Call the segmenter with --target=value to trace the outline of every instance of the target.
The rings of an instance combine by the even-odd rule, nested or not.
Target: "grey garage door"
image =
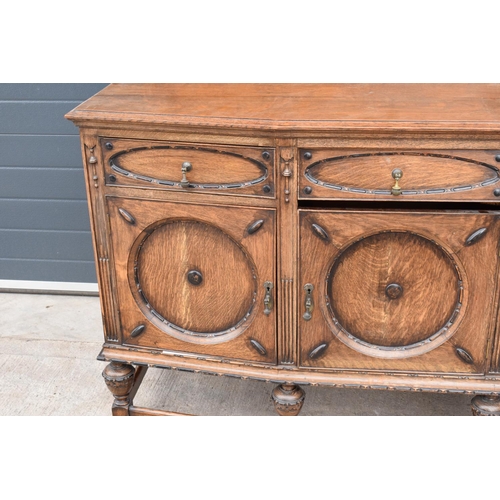
[[[106,86],[106,84],[0,84],[0,285],[10,280],[92,283],[96,281],[78,133],[77,128],[70,122],[64,119],[64,114],[89,97]]]

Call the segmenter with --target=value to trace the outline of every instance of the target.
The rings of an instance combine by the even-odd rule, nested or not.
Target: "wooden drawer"
[[[300,210],[300,346],[301,366],[321,368],[393,370],[456,373],[484,373],[487,369],[487,345],[494,328],[497,308],[495,299],[498,264],[499,216],[496,212],[358,211]],[[314,287],[308,293],[307,285]],[[308,314],[307,301],[310,297]]]
[[[106,185],[121,186],[130,186],[151,189],[161,189],[222,194],[274,197],[274,149],[268,148],[237,147],[172,143],[153,141],[101,138],[101,146],[106,174]],[[183,169],[187,162],[190,166]]]
[[[477,150],[402,150],[396,151],[376,150],[328,149],[302,149],[299,153],[301,170],[299,199],[342,199],[400,201],[457,201],[461,200],[498,202],[500,194],[500,180],[499,173],[500,150],[493,151]],[[398,182],[399,188],[396,184],[397,170],[402,174]]]

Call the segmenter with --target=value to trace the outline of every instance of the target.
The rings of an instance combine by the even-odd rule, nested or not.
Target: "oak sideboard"
[[[337,387],[471,394],[474,415],[500,415],[499,249],[500,233],[500,84],[112,84],[66,115],[79,127],[104,327],[104,345],[97,359],[108,362],[102,376],[114,396],[113,415],[172,415],[165,409],[134,406],[134,397],[149,366],[273,382],[272,399],[279,415],[298,415],[305,398],[304,386],[317,384]]]

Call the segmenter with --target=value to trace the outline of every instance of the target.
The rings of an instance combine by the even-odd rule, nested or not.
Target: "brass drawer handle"
[[[189,182],[187,178],[187,172],[191,171],[192,167],[191,163],[187,162],[183,162],[181,170],[182,176],[182,178],[180,183],[181,187],[185,188],[189,187]]]
[[[267,280],[264,284],[264,288],[266,289],[264,300],[265,309],[264,310],[264,314],[268,315],[270,314],[273,307],[273,299],[271,290],[273,289],[273,283],[268,281]]]
[[[403,173],[401,169],[394,169],[392,172],[392,177],[394,178],[395,182],[394,186],[392,186],[391,191],[392,195],[397,196],[401,194],[401,189],[399,185],[399,180],[403,177]]]
[[[309,321],[312,317],[312,313],[314,306],[314,304],[312,294],[313,289],[314,291],[314,286],[311,284],[307,284],[303,287],[306,293],[305,306],[306,311],[303,315],[303,319],[307,321]]]

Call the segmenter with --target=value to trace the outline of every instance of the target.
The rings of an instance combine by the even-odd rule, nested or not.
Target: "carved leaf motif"
[[[466,247],[476,243],[482,239],[485,235],[487,231],[487,227],[483,227],[473,232],[467,239],[465,243]]]
[[[291,148],[282,148],[280,152],[281,159],[285,162],[289,162],[294,158],[293,153],[293,149]]]
[[[121,208],[118,209],[118,210],[123,219],[130,224],[133,225],[136,223],[135,219],[130,213],[125,210]]]
[[[456,351],[457,355],[466,363],[471,365],[474,364],[474,361],[472,357],[465,349],[458,347],[457,346]]]
[[[145,330],[145,326],[146,325],[142,324],[140,325],[139,325],[135,328],[133,330],[130,335],[133,338],[140,336],[144,331]]]
[[[322,343],[310,351],[309,356],[310,359],[315,359],[320,357],[326,350],[328,346],[328,344],[326,343]]]
[[[267,351],[266,350],[259,342],[254,339],[250,339],[250,343],[252,346],[257,352],[263,356],[265,356],[267,355]]]
[[[314,232],[319,238],[323,240],[328,241],[329,239],[328,233],[319,225],[315,223],[313,223],[312,226],[312,228]]]
[[[250,224],[247,229],[248,234],[253,234],[259,230],[263,225],[265,221],[262,219],[260,219]]]

